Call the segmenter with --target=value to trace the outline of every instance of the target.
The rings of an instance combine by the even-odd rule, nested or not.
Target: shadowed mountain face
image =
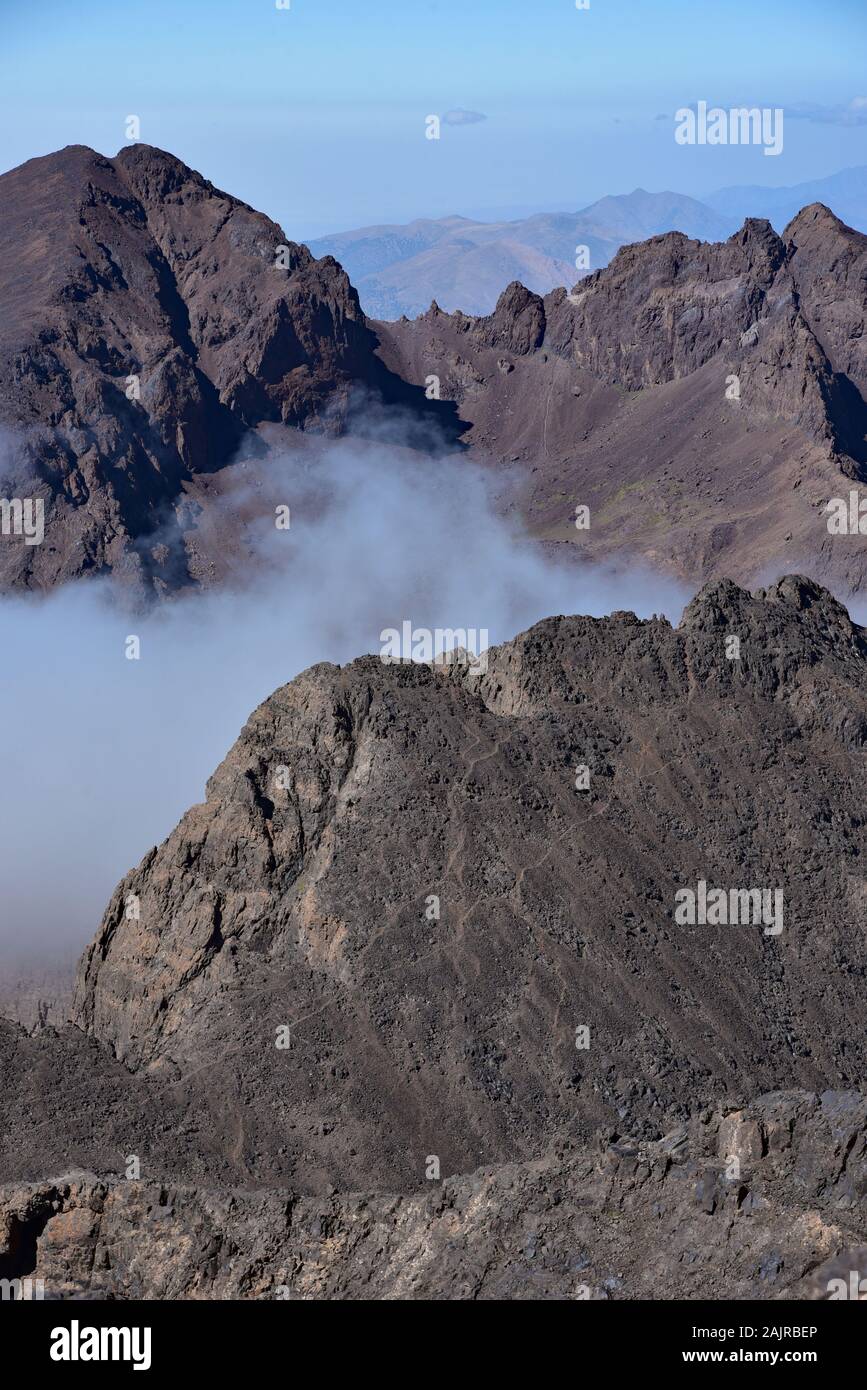
[[[347,278],[335,261],[316,261],[305,247],[288,243],[279,227],[162,151],[136,144],[109,160],[82,146],[32,161],[0,178],[0,421],[14,430],[14,460],[4,468],[6,495],[37,496],[45,503],[47,536],[43,545],[5,537],[0,553],[0,581],[9,586],[40,587],[103,568],[170,587],[188,580],[159,535],[162,523],[184,522],[183,487],[193,476],[217,469],[233,456],[245,431],[272,420],[303,427],[338,428],[354,386],[443,415],[446,411],[391,377],[372,353],[376,342]]]
[[[286,1283],[300,1296],[420,1293],[437,1296],[572,1296],[585,1283],[594,1297],[632,1297],[655,1296],[825,1294],[812,1277],[864,1247],[865,1105],[856,1093],[867,1059],[858,1020],[864,988],[864,751],[867,740],[867,637],[826,590],[791,576],[754,596],[727,582],[706,587],[675,628],[622,613],[603,619],[553,617],[488,654],[487,670],[362,660],[314,667],[261,705],[208,785],[207,795],[119,886],[77,974],[73,1028],[27,1035],[0,1023],[0,1117],[6,1257],[32,1245],[31,1267],[59,1289],[165,1296],[269,1296]],[[718,913],[683,910],[704,883]],[[116,1180],[135,1153],[144,1185]],[[243,1253],[240,1264],[211,1255],[227,1241]],[[384,1238],[398,1264],[379,1265]],[[227,1204],[226,1185],[247,1190]]]
[[[864,346],[866,239],[819,205],[805,208],[779,237],[767,222],[753,221],[723,244],[703,244],[675,233],[623,248],[608,267],[582,280],[570,294],[558,289],[543,298],[516,284],[505,290],[492,316],[445,315],[435,307],[416,321],[380,325],[385,361],[413,381],[437,372],[442,391],[472,427],[464,438],[476,451],[528,467],[521,507],[534,532],[552,541],[572,541],[591,557],[638,556],[694,579],[723,573],[750,581],[796,563],[843,589],[860,590],[866,577],[863,535],[829,536],[825,505],[862,478],[867,460],[867,360]],[[590,507],[590,530],[575,531],[575,507]]]

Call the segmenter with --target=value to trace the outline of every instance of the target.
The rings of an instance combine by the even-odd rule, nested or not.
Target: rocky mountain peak
[[[823,203],[816,202],[803,207],[787,225],[782,234],[783,241],[798,246],[805,240],[844,236],[857,236],[861,235],[848,226]]]
[[[114,570],[166,588],[189,581],[189,576],[164,569],[159,548],[148,541],[180,503],[184,481],[224,465],[235,453],[242,434],[267,422],[339,430],[357,388],[441,418],[452,413],[388,371],[375,354],[376,340],[346,274],[331,257],[316,262],[306,247],[288,241],[278,224],[222,191],[169,153],[146,145],[133,145],[111,160],[77,145],[0,176],[0,419],[18,432],[17,487],[44,500],[48,541],[45,546],[6,545],[0,555],[0,584],[41,587],[89,571]]]
[[[551,618],[490,652],[485,673],[363,658],[343,668],[321,664],[283,687],[255,711],[197,805],[119,886],[79,971],[74,1012],[80,1026],[132,1070],[156,1077],[195,1075],[229,1099],[253,1154],[289,1144],[298,1182],[315,1186],[329,1165],[338,1182],[412,1185],[417,1154],[446,1151],[454,1171],[530,1153],[568,1127],[589,1130],[618,1114],[640,1136],[677,1115],[684,1099],[734,1098],[780,1082],[809,1087],[852,1084],[867,1054],[842,1024],[856,997],[861,892],[851,870],[865,838],[860,788],[827,753],[831,746],[855,751],[867,741],[867,648],[829,594],[796,575],[753,595],[729,583],[707,586],[676,627],[627,615]],[[675,892],[700,880],[783,892],[787,950],[761,929],[714,931],[674,923]],[[828,951],[851,963],[834,992],[815,993],[816,971]],[[597,1034],[594,1048],[574,1063],[574,1027],[590,1018]],[[339,1110],[345,1143],[335,1157],[328,1118]],[[288,1059],[273,1042],[281,1027],[291,1038]],[[286,1106],[297,1128],[286,1136]]]
[[[775,273],[784,262],[786,253],[785,240],[779,236],[767,219],[751,218],[745,220],[742,228],[731,237],[730,241],[746,250],[750,258],[750,264],[758,271]]]

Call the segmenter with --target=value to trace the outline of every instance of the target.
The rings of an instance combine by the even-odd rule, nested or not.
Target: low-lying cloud
[[[550,559],[499,516],[491,496],[492,476],[462,458],[412,454],[395,442],[348,439],[325,446],[312,465],[308,446],[286,448],[255,481],[241,482],[218,503],[228,535],[243,508],[253,519],[231,562],[231,580],[218,590],[198,591],[137,614],[124,607],[108,582],[80,582],[45,596],[0,599],[0,631],[4,668],[0,699],[5,751],[0,837],[4,852],[0,963],[38,960],[45,965],[86,945],[119,878],[171,830],[186,807],[203,797],[205,781],[228,750],[251,711],[277,687],[318,661],[344,662],[380,650],[380,632],[410,619],[418,627],[487,629],[492,643],[507,639],[547,615],[574,612],[599,614],[619,608],[665,613],[675,621],[689,595],[679,585],[640,572],[612,574]],[[292,508],[289,530],[275,527],[275,498]],[[140,638],[140,660],[126,659],[128,637]]]

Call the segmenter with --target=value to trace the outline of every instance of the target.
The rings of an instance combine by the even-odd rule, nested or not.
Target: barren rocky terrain
[[[867,1043],[862,1032],[866,911],[864,779],[867,738],[867,636],[838,598],[864,590],[864,537],[829,535],[825,503],[866,483],[865,239],[821,205],[807,206],[781,234],[755,220],[722,244],[668,234],[622,248],[607,268],[543,298],[514,283],[487,317],[431,310],[415,321],[368,321],[341,266],[286,241],[280,228],[164,152],[137,144],[111,160],[76,146],[0,177],[0,403],[7,493],[45,501],[45,543],[2,537],[0,583],[16,593],[103,573],[152,598],[221,581],[233,541],[213,502],[243,495],[278,426],[315,436],[400,421],[400,448],[465,454],[509,481],[504,503],[544,544],[596,559],[629,558],[703,584],[675,628],[664,617],[551,615],[474,664],[358,661],[314,665],[254,710],[196,804],[117,886],[69,987],[52,962],[28,984],[0,979],[0,1278],[43,1277],[48,1297],[825,1298],[832,1278],[867,1274]],[[722,894],[734,917],[682,915],[682,895]],[[573,526],[579,505],[590,507],[589,530]],[[766,895],[774,916],[749,915]]]
[[[622,247],[607,267],[543,297],[513,282],[487,317],[432,308],[417,319],[378,323],[366,317],[345,271],[329,256],[317,261],[273,223],[163,151],[135,144],[111,160],[79,146],[28,163],[0,178],[0,414],[6,495],[39,497],[45,504],[46,539],[38,546],[7,535],[0,550],[0,584],[9,589],[42,589],[83,574],[108,573],[149,593],[212,583],[222,570],[227,538],[215,544],[209,516],[239,467],[252,471],[268,453],[267,427],[276,423],[307,431],[338,431],[368,419],[371,409],[400,407],[418,448],[459,449],[489,468],[512,466],[504,505],[550,547],[574,546],[589,560],[641,561],[695,583],[724,576],[752,586],[796,569],[811,574],[843,597],[863,590],[864,535],[829,536],[825,506],[861,480],[866,461],[865,239],[819,203],[804,208],[778,235],[767,221],[750,220],[724,243],[696,241],[677,231]],[[590,507],[590,529],[575,530],[577,506]]]
[[[47,539],[37,546],[6,536],[0,549],[0,582],[7,587],[42,589],[85,574],[110,572],[143,589],[173,590],[199,580],[196,558],[166,542],[193,527],[199,509],[185,485],[224,467],[239,454],[262,452],[249,433],[265,421],[335,430],[345,421],[352,389],[372,390],[383,401],[406,404],[448,426],[449,409],[389,373],[374,354],[376,341],[343,270],[330,257],[316,262],[306,247],[287,242],[281,228],[162,151],[136,144],[110,160],[80,145],[37,159],[0,177],[0,421],[7,429],[6,495],[41,497],[45,505]]]
[[[119,886],[79,970],[70,1028],[0,1026],[0,1120],[7,1269],[28,1266],[57,1290],[155,1296],[370,1296],[583,1296],[602,1297],[820,1295],[830,1265],[864,1246],[864,1042],[860,1034],[865,916],[863,776],[867,713],[867,638],[828,592],[800,577],[751,595],[728,582],[707,586],[673,630],[665,620],[552,618],[490,653],[486,672],[364,659],[341,668],[321,664],[277,692],[254,713],[208,787],[207,798]],[[675,918],[676,893],[705,879],[714,888],[766,887],[784,894],[779,932],[755,922],[687,925]]]
[[[864,535],[829,536],[825,504],[862,480],[865,457],[867,368],[863,345],[867,238],[842,224],[827,207],[806,207],[778,236],[767,221],[750,221],[724,244],[701,243],[676,232],[621,249],[608,267],[565,289],[541,297],[514,283],[504,291],[494,313],[481,319],[432,309],[416,320],[377,325],[384,359],[412,381],[439,374],[442,393],[472,426],[462,437],[474,452],[518,467],[517,505],[534,533],[554,545],[573,544],[590,558],[644,559],[652,565],[698,581],[723,574],[749,585],[798,567],[847,594],[864,587]],[[590,507],[590,529],[575,530],[575,508]]]
[[[703,1114],[654,1142],[640,1143],[602,1132],[587,1149],[570,1143],[538,1162],[483,1168],[404,1197],[355,1192],[315,1198],[290,1192],[232,1191],[113,1179],[77,1172],[56,1180],[4,1188],[0,1216],[6,1232],[0,1275],[26,1271],[45,1281],[46,1298],[447,1299],[453,1300],[779,1298],[826,1299],[829,1284],[867,1266],[863,1204],[867,1173],[867,1102],[860,1094],[787,1092],[762,1097],[746,1110]],[[738,1179],[729,1178],[733,1158],[741,1165]]]

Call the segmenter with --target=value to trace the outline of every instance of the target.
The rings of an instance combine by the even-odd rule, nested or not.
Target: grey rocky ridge
[[[517,505],[535,534],[553,546],[576,545],[590,559],[637,558],[697,582],[722,575],[750,585],[796,566],[847,594],[863,589],[865,552],[862,532],[829,540],[827,504],[864,478],[867,425],[864,340],[866,239],[819,204],[806,207],[778,234],[767,221],[752,219],[724,243],[703,243],[675,232],[620,249],[609,265],[575,284],[540,296],[516,283],[506,288],[491,315],[444,314],[436,305],[418,319],[378,325],[383,360],[417,383],[434,368],[468,428],[462,437],[472,451],[518,467]],[[576,533],[568,500],[590,508],[591,526]]]
[[[867,1247],[864,1042],[857,1025],[864,986],[863,765],[867,710],[867,633],[816,583],[794,575],[752,595],[727,581],[706,586],[675,629],[662,619],[554,617],[489,653],[488,670],[361,659],[344,667],[314,666],[256,709],[198,805],[120,884],[79,967],[71,1027],[26,1033],[9,1023],[0,1028],[3,1271],[44,1278],[61,1296],[168,1297],[296,1296],[680,1298],[826,1296],[830,1281]],[[683,922],[677,895],[705,878],[712,889],[769,888],[784,894],[782,921]]]

